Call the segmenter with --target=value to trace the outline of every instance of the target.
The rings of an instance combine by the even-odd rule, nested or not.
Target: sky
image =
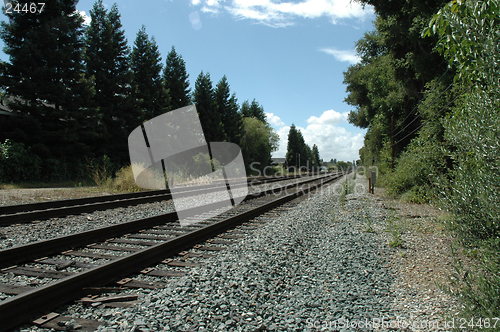
[[[354,50],[356,41],[373,28],[374,12],[370,6],[363,7],[354,0],[154,0],[148,1],[126,0],[103,0],[108,10],[113,3],[117,3],[128,42],[132,47],[137,31],[144,25],[148,34],[154,37],[164,60],[172,45],[184,57],[192,86],[200,71],[209,72],[215,85],[224,74],[240,102],[255,99],[264,107],[268,120],[280,137],[280,145],[272,157],[285,157],[288,132],[291,124],[295,124],[301,131],[308,145],[317,144],[322,159],[357,160],[362,146],[365,130],[353,126],[347,122],[347,113],[354,108],[343,101],[347,94],[343,82],[343,73],[351,65],[360,61]],[[80,0],[76,7],[89,23],[88,14],[95,0]],[[0,58],[7,61],[7,56],[0,51]],[[2,12],[1,21],[6,19]]]

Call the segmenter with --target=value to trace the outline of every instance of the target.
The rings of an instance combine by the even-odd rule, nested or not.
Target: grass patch
[[[365,226],[366,224],[365,232],[371,233],[375,233],[375,231],[373,227],[373,219],[370,214],[366,213],[364,216]]]
[[[115,177],[109,177],[105,179],[98,178],[99,180],[99,187],[106,190],[117,192],[133,192],[144,191],[144,189],[137,186],[134,179],[132,171],[132,167],[130,165],[122,168],[116,172]]]
[[[342,186],[342,189],[345,194],[345,195],[352,194],[354,191],[354,185],[355,185],[354,181],[350,180],[347,177],[346,179]]]
[[[394,215],[396,214],[393,214],[386,218],[386,230],[391,236],[390,240],[388,242],[389,247],[394,248],[403,248],[404,244],[404,243],[402,239],[402,226],[399,219]]]
[[[91,183],[79,181],[80,182],[72,181],[62,181],[60,182],[32,182],[10,183],[0,183],[0,190],[9,189],[23,189],[44,188],[69,188],[82,187],[91,185]]]
[[[339,198],[339,202],[341,206],[344,206],[347,200],[346,197],[348,194],[352,194],[354,191],[354,185],[355,185],[354,181],[350,180],[348,179],[350,178],[346,178],[344,182],[342,184],[340,193]]]

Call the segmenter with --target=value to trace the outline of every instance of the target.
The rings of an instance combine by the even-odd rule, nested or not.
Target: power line
[[[398,131],[393,137],[396,137],[401,133],[411,124],[416,120],[420,118],[421,117],[417,114],[415,114],[416,116],[414,119],[403,128]],[[412,114],[415,109],[420,105],[418,103],[407,116],[403,122],[404,123],[408,117],[408,116]],[[449,90],[453,85],[453,83],[451,83],[446,89],[439,93],[441,93],[442,94]]]
[[[402,126],[406,121],[415,111],[418,108],[419,104],[418,102],[406,116],[402,122]],[[447,67],[446,71],[439,77],[438,81],[439,81],[448,73],[449,69],[449,67]],[[409,124],[402,129],[397,132],[394,136],[395,137],[400,134],[403,130],[407,128]],[[445,93],[453,84],[452,82],[446,89],[441,92],[441,93]],[[416,117],[410,123],[410,124],[414,122],[419,116],[417,113],[415,113]]]
[[[393,144],[397,144],[405,139],[409,136],[416,132],[418,130],[423,127],[424,123],[421,123],[420,125],[411,132]],[[444,106],[447,107],[453,103],[460,97],[462,96],[462,94],[458,94],[453,100],[446,104],[448,105]]]

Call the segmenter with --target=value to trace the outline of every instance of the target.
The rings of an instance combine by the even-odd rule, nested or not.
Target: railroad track
[[[89,289],[103,287],[117,281],[122,287],[133,288],[157,288],[158,284],[126,278],[137,272],[150,276],[175,276],[179,272],[159,269],[152,266],[162,262],[170,266],[189,266],[189,262],[183,259],[166,260],[202,242],[252,219],[339,178],[342,174],[335,174],[291,184],[250,195],[246,202],[212,219],[182,227],[175,223],[177,219],[175,213],[171,213],[85,232],[11,248],[0,251],[0,264],[3,281],[6,276],[15,281],[0,283],[0,291],[14,296],[0,302],[0,317],[10,317],[1,321],[0,330],[12,328],[29,321],[41,314],[46,313],[57,306],[79,298]],[[51,282],[40,281],[36,287],[19,286],[15,284],[16,276],[28,276],[56,280]],[[50,316],[38,321],[42,326],[50,321]],[[204,216],[192,215],[194,221]],[[211,208],[216,210],[219,206],[212,204]]]
[[[157,190],[153,191],[149,191],[101,196],[62,200],[25,204],[4,206],[0,206],[0,226],[5,226],[18,223],[26,223],[31,221],[84,213],[115,208],[120,207],[129,206],[165,200],[170,200],[172,196],[169,190]],[[175,189],[177,197],[184,196],[198,195],[220,189],[225,190],[227,185],[223,184],[219,186],[209,185],[201,185]],[[236,183],[236,187],[248,184],[253,185],[257,185],[293,179],[301,177],[300,175],[294,175],[292,176],[286,176],[252,179],[245,180],[240,183]]]

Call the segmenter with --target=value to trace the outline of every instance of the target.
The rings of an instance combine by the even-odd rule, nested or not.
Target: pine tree
[[[286,164],[290,167],[297,167],[299,163],[298,161],[299,147],[298,139],[297,130],[294,124],[292,124],[289,131],[288,138],[287,148],[286,159]]]
[[[193,101],[196,106],[205,135],[206,142],[224,141],[224,134],[220,116],[220,114],[216,111],[214,99],[214,92],[211,79],[209,73],[204,74],[202,71],[197,78],[195,84],[195,88],[193,96]]]
[[[254,98],[250,104],[248,101],[244,101],[241,107],[241,110],[243,117],[253,117],[265,123],[267,123],[267,121],[263,107],[262,107]]]
[[[308,160],[310,166],[310,163],[312,152],[310,148],[305,142],[302,133],[292,124],[289,131],[288,139],[287,152],[286,157],[287,165],[291,167],[304,167],[308,165]]]
[[[238,112],[238,106],[236,97],[234,94],[230,96],[230,87],[225,76],[224,75],[217,85],[214,93],[215,97],[215,110],[220,115],[223,127],[225,139],[230,142],[238,144],[240,139],[242,122],[241,121],[241,116]]]
[[[189,83],[188,79],[189,77],[187,73],[184,60],[176,51],[173,46],[171,50],[167,55],[166,64],[163,76],[164,84],[165,87],[168,91],[171,105],[171,109],[177,109],[188,105],[191,103]]]
[[[314,144],[312,150],[312,165],[313,169],[319,169],[319,168],[321,165],[321,161],[318,148],[316,144]]]
[[[297,166],[302,167],[303,167],[307,165],[307,161],[309,156],[309,151],[302,134],[300,130],[297,130],[297,142],[298,146],[297,148],[299,159],[298,158],[299,165]]]
[[[115,161],[122,162],[127,161],[127,143],[126,138],[129,132],[140,123],[140,116],[134,109],[130,98],[131,74],[129,66],[129,50],[116,4],[107,12],[101,0],[97,0],[90,12],[92,20],[87,33],[87,50],[86,55],[87,75],[93,78],[95,90],[93,101],[98,119],[102,119],[102,124],[100,128],[103,132],[103,149],[99,152],[109,154]]]
[[[6,120],[0,128],[3,133],[17,131],[14,135],[24,142],[34,146],[34,152],[45,158],[71,159],[72,157],[78,157],[76,151],[82,154],[82,146],[74,146],[78,138],[76,128],[80,119],[80,109],[85,88],[82,83],[83,67],[82,59],[83,35],[82,18],[76,11],[76,0],[54,0],[47,3],[42,13],[20,13],[6,14],[9,18],[9,22],[2,22],[0,34],[5,44],[4,51],[9,57],[9,62],[4,63],[1,83],[9,96],[18,98],[10,107],[19,112],[23,116],[30,116],[13,128]],[[17,1],[21,6],[25,3],[29,1]],[[29,132],[20,133],[30,126]]]
[[[241,113],[239,112],[239,108],[238,101],[234,92],[229,99],[229,108],[228,117],[227,121],[232,124],[228,128],[226,133],[229,141],[234,143],[239,144],[241,137],[242,127],[243,125]]]
[[[312,166],[312,160],[313,156],[311,147],[309,145],[305,144],[304,145],[306,153],[305,166],[309,167],[308,168],[309,170]]]
[[[138,31],[130,59],[132,74],[132,96],[141,117],[141,122],[154,117],[167,110],[169,106],[167,98],[168,94],[164,90],[161,78],[161,69],[162,71],[161,57],[156,43],[154,39],[149,39],[148,35],[144,26]]]

